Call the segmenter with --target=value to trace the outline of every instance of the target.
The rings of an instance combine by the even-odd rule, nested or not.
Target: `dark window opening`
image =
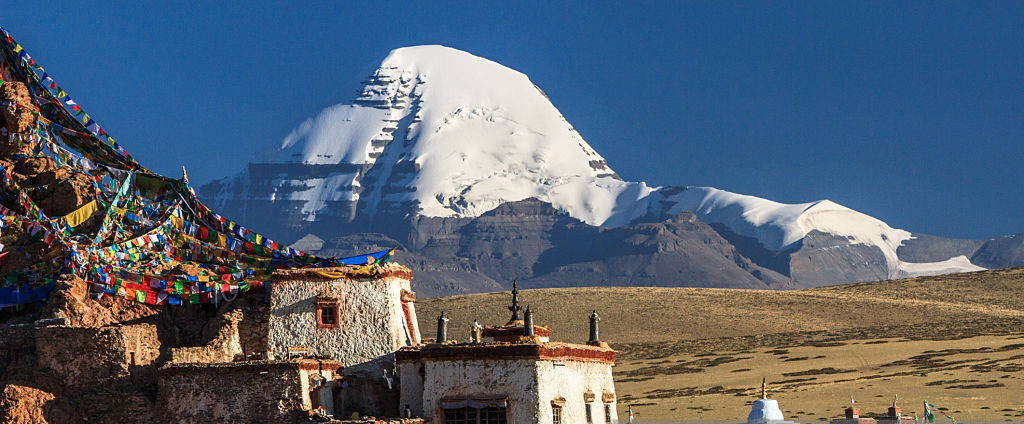
[[[316,310],[317,324],[318,328],[338,328],[340,325],[340,319],[339,304],[336,300],[327,298],[327,299],[322,298],[317,300],[316,305]]]
[[[611,406],[610,404],[606,404],[604,405],[605,419],[606,423],[611,423],[612,421],[611,414],[612,416],[611,410]]]
[[[553,420],[553,424],[561,424],[562,422],[561,418],[562,414],[562,408],[559,406],[552,406]]]
[[[506,407],[487,407],[478,409],[470,407],[462,407],[464,408],[444,409],[444,424],[507,424]]]
[[[591,423],[593,422],[592,413],[592,406],[590,403],[586,403],[588,404],[585,404],[585,409],[586,421],[587,423]]]

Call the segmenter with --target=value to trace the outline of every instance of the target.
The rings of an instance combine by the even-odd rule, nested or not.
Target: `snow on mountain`
[[[798,204],[786,204],[747,195],[737,194],[709,187],[691,187],[666,199],[675,203],[669,210],[669,215],[691,210],[706,222],[724,224],[737,234],[755,238],[768,249],[783,250],[802,240],[809,232],[815,230],[847,238],[851,243],[875,246],[881,250],[889,267],[889,278],[897,278],[985,270],[973,264],[963,256],[939,262],[925,263],[913,263],[901,261],[897,254],[897,250],[903,242],[912,238],[912,234],[906,230],[894,229],[882,221],[828,200]]]
[[[535,197],[589,224],[617,228],[651,212],[671,215],[691,210],[707,222],[724,224],[740,235],[757,238],[767,249],[783,250],[800,241],[812,229],[844,237],[854,243],[876,246],[884,253],[891,277],[980,270],[962,257],[929,264],[910,264],[900,261],[895,251],[912,233],[892,228],[879,220],[827,200],[801,204],[786,204],[706,187],[669,190],[621,180],[555,108],[545,94],[522,73],[486,59],[444,46],[417,46],[393,50],[361,86],[354,101],[331,106],[300,125],[282,141],[259,152],[249,171],[266,174],[257,178],[238,178],[222,186],[256,200],[296,204],[302,220],[338,219],[336,210],[345,208],[371,218],[379,211],[407,208],[412,213],[435,217],[474,217],[507,202]],[[235,186],[262,178],[259,189]]]
[[[393,50],[365,83],[353,103],[332,106],[300,125],[278,145],[258,153],[256,162],[267,164],[291,163],[309,165],[354,164],[349,171],[285,184],[302,184],[306,189],[289,191],[286,199],[306,201],[303,211],[306,220],[314,220],[330,201],[347,200],[358,202],[360,211],[372,216],[382,203],[397,204],[414,201],[426,216],[476,216],[506,202],[532,197],[548,198],[556,191],[563,207],[589,222],[629,222],[616,207],[623,197],[647,195],[651,188],[619,181],[603,160],[580,136],[543,94],[525,75],[491,61],[443,46],[418,46]],[[372,183],[365,180],[361,171],[377,166],[379,174]],[[395,169],[416,171],[396,174]]]

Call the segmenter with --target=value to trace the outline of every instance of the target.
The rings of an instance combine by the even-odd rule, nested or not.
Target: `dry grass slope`
[[[989,421],[1022,420],[1024,412],[1024,268],[856,284],[791,291],[679,288],[585,288],[524,290],[519,297],[536,311],[536,323],[552,327],[554,340],[582,342],[586,339],[587,317],[593,308],[602,315],[601,336],[622,353],[615,372],[621,399],[649,418],[720,420],[741,420],[762,374],[779,383],[775,397],[793,408],[786,415],[804,421],[825,419],[841,412],[843,402],[852,395],[865,398],[858,402],[866,412],[885,410],[886,399],[897,393],[919,405],[922,398],[957,406],[958,417]],[[417,305],[421,327],[430,338],[441,308],[451,316],[450,331],[457,338],[466,338],[471,321],[477,319],[484,324],[499,324],[508,319],[508,292],[422,300]]]

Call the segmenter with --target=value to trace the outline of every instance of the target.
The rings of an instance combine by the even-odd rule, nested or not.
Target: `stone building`
[[[849,406],[844,412],[844,417],[840,419],[830,421],[831,424],[911,424],[919,421],[914,417],[903,417],[903,411],[899,406],[899,396],[893,399],[893,404],[889,409],[884,416],[870,418],[860,416],[860,411],[854,406],[852,398]]]
[[[859,410],[851,400],[851,405],[844,410],[844,418],[840,419],[831,420],[830,424],[911,424],[919,421],[914,417],[903,417],[902,410],[898,405],[899,397],[895,397],[885,416],[867,417],[860,417]]]
[[[335,360],[345,364],[344,379],[338,394],[345,415],[355,412],[365,415],[397,416],[399,392],[395,376],[394,352],[405,346],[417,345],[421,340],[414,306],[415,296],[410,287],[411,271],[397,264],[385,264],[369,273],[356,272],[349,268],[331,268],[284,270],[275,272],[270,290],[270,306],[267,330],[267,345],[273,358],[285,358],[298,354]]]
[[[142,309],[134,323],[99,326],[69,325],[66,320],[0,327],[0,370],[6,378],[20,383],[5,388],[0,398],[20,400],[11,408],[37,411],[40,418],[30,422],[297,422],[359,416],[414,418],[403,422],[460,423],[617,423],[616,398],[611,370],[617,353],[597,337],[597,313],[591,315],[591,338],[586,344],[552,342],[550,328],[533,325],[533,313],[518,306],[518,289],[513,289],[512,318],[504,326],[474,326],[471,342],[447,341],[447,319],[441,319],[437,339],[424,345],[418,327],[408,268],[389,263],[367,267],[310,268],[275,272],[263,292],[250,293],[226,303],[161,311]],[[53,393],[75,393],[76,403],[63,400],[55,406],[44,398]]]
[[[549,328],[533,325],[533,315],[528,307],[522,319],[519,314],[518,291],[514,286],[510,321],[503,326],[479,328],[467,344],[447,340],[447,320],[443,315],[439,318],[438,336],[434,343],[402,348],[396,355],[401,385],[401,405],[406,414],[431,419],[433,423],[503,423],[618,423],[614,385],[611,372],[616,352],[598,338],[596,313],[591,316],[591,337],[587,344],[551,342]]]

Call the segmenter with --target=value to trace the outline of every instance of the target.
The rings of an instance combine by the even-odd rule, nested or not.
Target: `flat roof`
[[[393,262],[376,266],[368,273],[359,271],[366,267],[362,265],[339,266],[333,267],[280,269],[273,272],[271,277],[273,281],[300,281],[309,280],[322,281],[338,279],[357,279],[362,280],[395,277],[409,280],[413,277],[409,268]]]
[[[158,370],[160,374],[186,374],[198,372],[225,371],[256,371],[277,368],[311,370],[328,369],[336,372],[344,367],[342,362],[330,359],[306,358],[295,358],[279,360],[253,360],[230,362],[200,363],[170,363],[163,366]]]
[[[591,362],[615,363],[616,351],[606,347],[560,342],[546,342],[544,343],[485,343],[429,344],[403,348],[396,352],[396,359],[400,361],[405,360],[490,360],[513,359],[562,360],[571,360]]]

